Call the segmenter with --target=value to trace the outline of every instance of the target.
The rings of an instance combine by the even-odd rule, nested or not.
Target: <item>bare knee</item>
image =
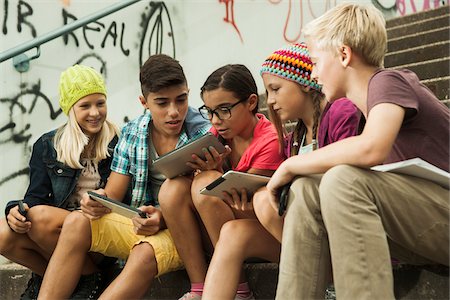
[[[225,223],[222,227],[220,231],[219,241],[216,246],[216,250],[220,248],[222,252],[223,251],[230,252],[228,253],[235,252],[242,253],[244,256],[244,250],[247,248],[249,239],[246,233],[245,226],[245,220],[233,220]]]
[[[90,248],[91,240],[91,229],[90,220],[81,213],[77,211],[74,211],[67,216],[64,221],[62,228],[60,237],[58,242],[64,242],[70,244],[74,246],[86,248],[86,247]]]
[[[208,204],[208,206],[212,205],[220,199],[215,197],[211,197],[200,194],[200,190],[222,175],[219,171],[211,170],[209,171],[205,171],[201,173],[195,177],[192,183],[191,193],[193,202],[197,210],[203,206]]]
[[[154,250],[152,246],[148,243],[144,242],[135,246],[132,250],[126,264],[128,268],[132,268],[134,272],[140,272],[151,278],[155,277],[158,273],[157,263]]]
[[[253,204],[255,213],[258,219],[263,226],[265,226],[270,223],[273,217],[274,213],[276,213],[272,206],[269,202],[268,191],[265,189],[259,191],[254,194],[253,199]]]
[[[52,235],[60,232],[62,226],[62,222],[56,222],[54,217],[54,213],[51,212],[55,210],[55,207],[50,207],[46,205],[37,205],[39,206],[34,206],[28,211],[27,218],[31,221],[32,225],[28,235],[32,240],[39,243],[39,241],[43,240]]]
[[[165,180],[160,189],[158,199],[159,202],[163,211],[170,211],[174,208],[180,207],[180,205],[185,205],[193,201],[186,201],[186,198],[190,198],[190,194],[192,181],[191,179],[183,176],[179,177]]]
[[[0,255],[7,256],[14,251],[17,241],[18,233],[16,233],[12,230],[10,228],[7,223],[7,219],[0,219]]]

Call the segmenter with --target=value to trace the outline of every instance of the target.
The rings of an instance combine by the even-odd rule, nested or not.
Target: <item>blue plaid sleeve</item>
[[[131,135],[130,130],[130,126],[126,125],[122,130],[122,132],[114,151],[113,160],[111,166],[111,170],[117,173],[126,175],[130,175],[130,155],[129,151],[132,149],[130,146],[132,142],[133,135]]]

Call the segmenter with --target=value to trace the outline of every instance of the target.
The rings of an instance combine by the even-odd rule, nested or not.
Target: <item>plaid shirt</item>
[[[148,177],[148,127],[152,119],[151,114],[148,112],[138,118],[128,123],[124,126],[118,143],[115,148],[111,170],[117,173],[132,176],[132,195],[131,206],[136,207],[149,204],[155,206],[159,205],[157,199],[151,199],[150,192],[147,187]],[[189,140],[194,139],[206,133],[210,129],[211,125],[209,121],[203,119],[195,109],[189,107],[185,121],[176,146],[177,148],[186,144]]]

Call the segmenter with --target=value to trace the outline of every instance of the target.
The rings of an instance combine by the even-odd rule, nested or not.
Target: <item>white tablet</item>
[[[223,197],[222,191],[230,192],[233,187],[239,192],[242,187],[246,189],[248,193],[253,193],[261,187],[266,185],[270,179],[270,177],[266,176],[252,174],[241,172],[233,171],[229,171],[214,181],[204,188],[200,190],[200,194],[215,196],[221,198]]]
[[[206,148],[210,146],[214,147],[219,153],[223,153],[225,150],[225,146],[211,133],[209,132],[197,139],[191,141],[187,144],[182,146],[167,153],[154,160],[152,164],[156,171],[160,172],[168,178],[173,178],[180,175],[186,174],[193,171],[190,167],[186,165],[187,162],[192,161],[192,154],[195,154],[205,160],[205,155],[201,149]]]
[[[87,192],[91,199],[92,199],[99,202],[106,207],[110,208],[112,212],[114,212],[123,216],[130,218],[139,217],[143,218],[147,218],[147,217],[146,213],[136,208],[130,206],[119,201],[114,200],[107,197],[103,195],[98,194],[92,191]]]

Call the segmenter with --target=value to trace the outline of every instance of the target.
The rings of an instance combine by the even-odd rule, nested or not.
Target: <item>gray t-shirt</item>
[[[368,115],[373,107],[381,103],[392,103],[400,106],[405,109],[405,118],[395,141],[391,152],[384,163],[390,163],[418,157],[444,170],[449,171],[449,149],[450,115],[449,109],[436,98],[436,97],[427,87],[420,83],[416,74],[408,70],[395,70],[381,69],[376,72],[369,81],[368,90],[367,103]]]

